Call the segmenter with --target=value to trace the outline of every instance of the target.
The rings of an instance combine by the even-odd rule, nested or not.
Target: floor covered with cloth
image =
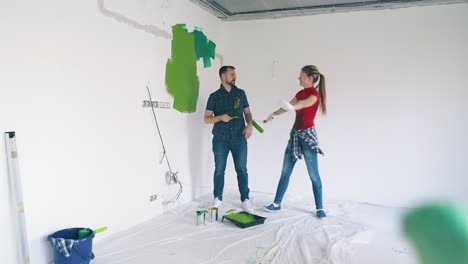
[[[356,203],[348,201],[324,201],[325,209],[329,217],[322,220],[316,218],[310,198],[295,196],[286,196],[280,212],[270,213],[263,211],[262,207],[271,203],[274,194],[251,192],[250,197],[256,214],[267,218],[264,224],[242,229],[227,220],[221,221],[222,215],[231,208],[240,211],[241,204],[238,192],[230,191],[224,194],[223,203],[219,210],[219,217],[217,222],[209,222],[207,217],[205,226],[196,226],[196,211],[210,207],[213,196],[208,195],[170,210],[159,216],[123,232],[117,233],[99,241],[94,246],[95,260],[91,263],[98,264],[154,264],[158,263],[193,264],[339,264],[418,264],[413,248],[401,233],[401,218],[406,209]]]

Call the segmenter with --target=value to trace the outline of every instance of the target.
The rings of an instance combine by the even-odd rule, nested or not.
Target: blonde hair
[[[326,83],[325,76],[319,72],[318,68],[316,66],[312,65],[306,65],[300,70],[303,72],[308,76],[312,76],[314,81],[314,82],[319,81],[318,87],[318,91],[320,95],[320,103],[322,114],[325,115],[327,110],[326,105]]]

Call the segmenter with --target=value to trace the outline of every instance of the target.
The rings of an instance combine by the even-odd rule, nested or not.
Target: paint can
[[[208,208],[209,216],[209,221],[212,222],[217,221],[218,219],[218,208],[214,207],[210,207],[212,208]]]
[[[198,226],[205,225],[205,212],[207,211],[202,210],[200,211],[196,211],[197,223]]]

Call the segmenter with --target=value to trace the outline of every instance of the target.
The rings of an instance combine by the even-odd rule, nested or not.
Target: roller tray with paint
[[[227,214],[229,215],[224,215],[222,219],[222,223],[225,218],[229,220],[237,226],[241,228],[251,227],[256,225],[263,224],[266,218],[264,217],[253,214],[244,211],[240,211],[242,212]]]

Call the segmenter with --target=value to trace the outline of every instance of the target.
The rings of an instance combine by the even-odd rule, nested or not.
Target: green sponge
[[[468,263],[468,208],[446,203],[437,203],[414,209],[409,212],[404,219],[404,231],[406,235],[414,245],[419,256],[422,264],[464,264]]]

